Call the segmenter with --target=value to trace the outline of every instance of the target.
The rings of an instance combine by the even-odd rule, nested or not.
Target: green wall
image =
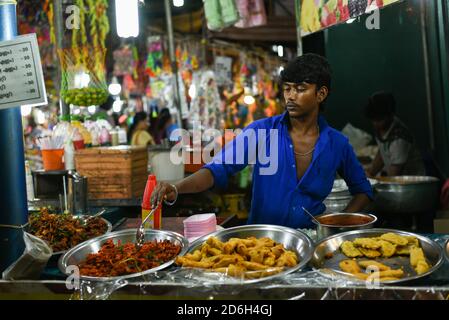
[[[419,147],[423,150],[430,150],[430,137],[426,90],[424,61],[420,14],[421,14],[420,0],[407,0],[401,3],[395,4],[380,10],[380,30],[368,30],[365,25],[366,17],[361,17],[360,21],[339,25],[324,31],[325,53],[333,67],[333,88],[327,105],[326,116],[332,126],[341,130],[347,122],[373,134],[371,124],[364,118],[363,109],[367,99],[374,92],[384,90],[393,92],[397,101],[397,114],[408,126],[414,134]],[[435,120],[436,151],[434,154],[439,166],[447,176],[449,172],[448,114],[447,93],[443,79],[448,77],[447,69],[443,70],[442,54],[447,56],[447,49],[441,46],[442,37],[447,37],[447,30],[442,30],[443,25],[437,15],[443,8],[436,2],[445,0],[426,0],[428,50],[432,92],[431,94]]]

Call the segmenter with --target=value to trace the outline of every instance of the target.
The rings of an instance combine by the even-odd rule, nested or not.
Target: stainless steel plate
[[[287,269],[280,273],[270,276],[257,279],[244,280],[244,283],[253,283],[267,280],[282,276],[302,269],[310,261],[313,251],[313,242],[306,234],[301,231],[285,227],[272,225],[247,225],[243,226],[239,226],[212,233],[198,239],[191,244],[187,253],[191,253],[200,248],[203,243],[210,237],[217,237],[220,241],[225,242],[232,238],[240,238],[244,239],[248,237],[254,237],[258,238],[267,237],[278,243],[283,244],[286,249],[296,252],[299,258],[299,263],[295,267]]]
[[[71,249],[61,257],[58,264],[60,271],[66,274],[70,274],[66,270],[69,265],[78,265],[85,260],[88,254],[93,253],[97,253],[105,242],[110,239],[113,239],[114,243],[122,242],[123,244],[131,242],[135,243],[136,229],[128,229],[114,232],[86,241]],[[188,240],[179,234],[174,232],[150,229],[145,229],[145,241],[159,240],[158,241],[168,240],[176,244],[181,246],[180,255],[184,255],[188,248]],[[157,267],[138,273],[123,276],[113,277],[99,277],[81,276],[80,278],[84,280],[103,281],[112,281],[120,279],[126,279],[138,277],[164,269],[171,265],[175,259],[173,259]]]
[[[397,230],[385,229],[366,229],[347,232],[331,236],[319,242],[316,246],[311,261],[312,267],[316,270],[330,270],[338,274],[350,276],[339,268],[339,262],[345,259],[349,259],[339,249],[341,244],[347,240],[351,241],[356,238],[363,237],[376,237],[382,234],[390,232],[405,236],[414,236],[418,239],[428,261],[431,265],[430,269],[426,274],[417,275],[413,268],[411,267],[408,256],[403,257],[381,258],[377,258],[376,260],[395,269],[402,267],[406,275],[403,279],[381,282],[387,284],[392,284],[406,282],[414,280],[428,276],[439,268],[443,262],[443,256],[441,247],[435,242],[425,237],[412,233]],[[328,276],[329,272],[323,272],[323,275]],[[332,253],[331,259],[325,257]],[[351,280],[357,281],[353,276]],[[365,260],[368,258],[359,258]]]

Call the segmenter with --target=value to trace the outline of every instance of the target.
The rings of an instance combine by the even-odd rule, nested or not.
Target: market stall
[[[251,203],[253,167],[249,166],[230,179],[227,193],[215,187],[200,195],[180,195],[173,183],[196,174],[206,162],[202,157],[211,145],[219,146],[207,156],[215,156],[236,134],[223,134],[224,129],[242,129],[258,120],[283,114],[279,77],[291,49],[286,46],[223,41],[224,29],[230,30],[261,27],[269,24],[264,1],[206,1],[198,6],[205,16],[203,27],[213,31],[187,35],[173,30],[170,1],[164,1],[167,29],[147,26],[139,38],[139,30],[116,30],[123,39],[114,38],[109,29],[112,6],[106,1],[75,0],[74,4],[81,8],[79,26],[59,36],[54,24],[58,14],[50,0],[32,10],[30,1],[25,1],[19,13],[20,33],[36,33],[42,59],[48,103],[42,108],[26,107],[0,110],[2,145],[10,145],[1,175],[6,187],[1,194],[2,212],[14,212],[0,215],[0,233],[5,240],[0,245],[9,253],[1,262],[0,298],[59,299],[318,299],[326,300],[367,299],[449,299],[449,235],[420,232],[416,220],[408,230],[386,224],[373,213],[434,214],[438,207],[439,179],[431,177],[376,178],[368,181],[376,192],[376,200],[364,212],[340,214],[353,198],[344,180],[337,180],[325,201],[326,214],[313,217],[315,229],[293,228],[268,224],[245,225]],[[368,11],[381,8],[397,1],[327,1],[319,7],[316,1],[295,1],[300,37],[358,17]],[[0,33],[2,40],[14,38],[16,32],[12,28],[15,4],[0,3],[0,21],[10,26]],[[160,199],[153,209],[151,197],[159,181],[174,188],[175,200]],[[172,133],[181,128],[190,135],[186,140]],[[171,159],[173,148],[181,153],[179,164]],[[23,170],[11,167],[11,163],[24,163],[24,154],[27,161]],[[358,137],[362,134],[350,126],[345,132]],[[221,134],[201,138],[195,135],[213,131]],[[26,129],[10,127],[12,123],[23,123]],[[368,146],[365,156],[372,161],[373,153]],[[23,131],[25,135],[25,151],[21,143]],[[136,12],[143,10],[135,0]]]

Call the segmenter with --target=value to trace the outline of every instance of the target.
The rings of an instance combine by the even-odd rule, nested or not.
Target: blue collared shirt
[[[223,188],[227,187],[229,177],[244,168],[249,164],[254,164],[251,208],[247,224],[269,224],[280,225],[295,228],[308,228],[312,226],[311,218],[303,211],[302,206],[314,215],[323,213],[326,209],[323,201],[330,194],[337,173],[345,180],[352,195],[363,193],[372,199],[372,188],[347,138],[338,131],[329,126],[323,116],[319,116],[318,122],[320,131],[320,135],[316,143],[311,163],[302,178],[298,181],[293,145],[288,129],[288,117],[286,112],[281,115],[256,121],[244,129],[242,133],[229,143],[204,168],[209,169],[213,175],[215,186]],[[260,136],[256,132],[266,132]]]

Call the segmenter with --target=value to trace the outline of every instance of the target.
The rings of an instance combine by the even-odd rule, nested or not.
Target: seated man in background
[[[379,147],[379,150],[370,168],[367,173],[369,177],[374,177],[378,174],[390,176],[411,175],[425,175],[425,169],[423,160],[414,140],[412,133],[395,115],[395,99],[391,93],[383,92],[378,92],[371,96],[365,108],[365,115],[372,122],[375,132],[376,141]]]

